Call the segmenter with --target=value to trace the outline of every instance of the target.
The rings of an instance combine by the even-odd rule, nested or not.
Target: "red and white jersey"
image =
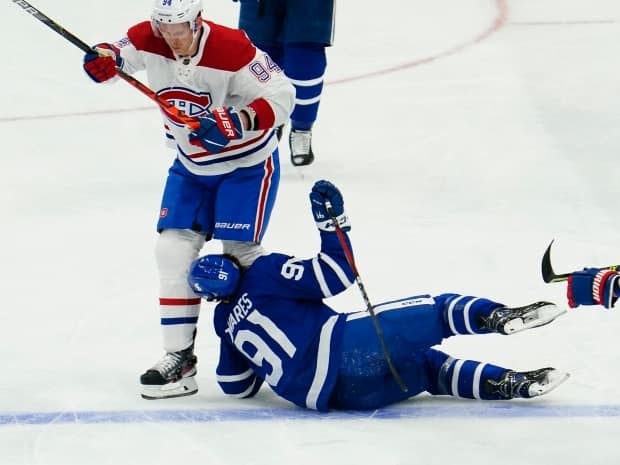
[[[164,40],[155,36],[148,20],[130,28],[126,37],[114,43],[123,61],[122,70],[130,74],[142,70],[146,70],[149,87],[159,96],[172,103],[186,114],[193,117],[199,117],[219,106],[231,106],[238,110],[245,106],[253,107],[257,119],[256,130],[245,131],[242,139],[231,141],[220,153],[212,154],[203,148],[190,143],[188,137],[191,130],[162,111],[168,144],[177,149],[179,159],[189,171],[198,175],[216,175],[230,172],[237,168],[255,165],[270,156],[277,146],[277,139],[272,128],[286,122],[294,106],[295,90],[280,68],[273,62],[267,54],[254,46],[243,31],[204,21],[197,52],[193,57],[181,60],[176,58]]]

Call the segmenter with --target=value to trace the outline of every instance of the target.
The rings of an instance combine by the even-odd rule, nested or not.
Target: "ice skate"
[[[305,131],[292,129],[289,135],[289,142],[291,161],[294,166],[301,166],[310,165],[314,160],[314,156],[311,144],[312,134],[311,130]]]
[[[514,308],[504,307],[497,308],[487,317],[480,317],[479,324],[481,328],[507,335],[548,324],[554,320],[559,316],[567,312],[565,309],[560,309],[554,304],[549,302],[541,301],[526,306]]]
[[[544,368],[533,371],[523,372],[507,371],[501,379],[497,381],[493,380],[487,380],[484,386],[484,390],[488,395],[499,396],[500,399],[525,398],[530,398],[543,395],[551,391],[568,379],[569,373],[559,371],[553,368]]]
[[[140,381],[142,389],[141,396],[146,399],[159,399],[185,396],[194,394],[198,391],[198,387],[194,377],[197,372],[196,368],[197,358],[193,353],[194,343],[190,347],[180,351],[168,353],[154,366],[141,375]]]

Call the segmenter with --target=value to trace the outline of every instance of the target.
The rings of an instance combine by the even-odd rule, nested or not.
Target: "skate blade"
[[[177,382],[168,384],[161,386],[142,385],[141,397],[148,400],[153,400],[171,398],[192,395],[198,392],[198,386],[193,376],[191,377],[183,378]]]
[[[546,394],[550,392],[566,381],[570,376],[570,374],[566,372],[562,372],[558,370],[553,370],[547,374],[544,381],[540,383],[534,383],[529,387],[528,391],[531,397],[535,397],[540,396]]]
[[[512,334],[529,329],[546,325],[550,323],[563,314],[567,312],[567,310],[558,308],[555,304],[548,304],[532,311],[531,313],[524,316],[524,318],[517,318],[508,322],[504,326],[504,332],[507,334]]]

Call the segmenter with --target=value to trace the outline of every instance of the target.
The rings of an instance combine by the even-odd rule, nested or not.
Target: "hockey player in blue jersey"
[[[310,194],[312,210],[321,238],[321,250],[314,258],[302,259],[279,253],[260,256],[247,268],[241,268],[231,257],[224,255],[206,255],[194,261],[190,269],[189,282],[195,293],[208,300],[220,300],[214,311],[215,330],[220,339],[220,355],[216,372],[219,385],[226,394],[242,398],[254,397],[264,381],[280,396],[301,407],[325,411],[332,409],[375,409],[406,399],[425,391],[433,394],[492,400],[535,397],[549,392],[567,379],[568,374],[550,367],[522,372],[487,363],[454,358],[432,347],[448,337],[461,334],[501,333],[506,335],[547,324],[565,312],[549,302],[540,302],[516,308],[510,308],[488,299],[456,294],[418,295],[380,304],[374,308],[394,364],[408,389],[405,393],[392,376],[368,312],[338,313],[324,303],[323,299],[342,292],[353,283],[354,276],[344,251],[341,240],[350,248],[347,232],[350,228],[339,189],[327,181],[317,181]],[[327,212],[326,202],[331,203],[333,217]],[[339,232],[331,218],[335,218],[339,225]]]
[[[289,135],[289,145],[292,165],[299,166],[311,164],[314,159],[312,144],[312,130],[317,117],[323,86],[324,76],[327,65],[326,48],[333,44],[335,21],[335,0],[259,0],[238,0],[241,2],[239,20],[239,28],[244,30],[256,45],[267,52],[276,63],[283,69],[294,85],[296,90],[295,106],[291,118],[291,129]]]

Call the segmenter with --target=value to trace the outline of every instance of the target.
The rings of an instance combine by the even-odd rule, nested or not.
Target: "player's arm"
[[[152,34],[150,23],[144,22],[130,28],[126,36],[114,42],[105,42],[99,43],[93,46],[93,51],[85,54],[83,60],[83,67],[88,76],[94,81],[98,83],[109,81],[117,76],[117,69],[120,69],[129,74],[145,69],[145,64],[141,54],[138,49],[138,46],[143,49],[148,47],[155,40]]]
[[[330,297],[345,290],[354,283],[354,276],[337,233],[334,223],[326,209],[326,201],[331,204],[343,237],[350,250],[352,250],[347,233],[350,229],[350,224],[344,210],[344,203],[340,191],[331,183],[327,181],[318,181],[312,189],[310,196],[312,212],[321,236],[321,250],[315,257],[305,259],[277,254],[271,254],[270,259],[262,262],[269,265],[272,269],[260,271],[261,277],[265,284],[262,288],[265,293],[272,292],[279,296],[300,299],[320,299]]]
[[[220,387],[225,394],[235,397],[242,398],[249,398],[254,396],[259,390],[264,381],[256,375],[246,360],[236,349],[223,339],[221,339],[219,361],[216,371],[216,378]]]

